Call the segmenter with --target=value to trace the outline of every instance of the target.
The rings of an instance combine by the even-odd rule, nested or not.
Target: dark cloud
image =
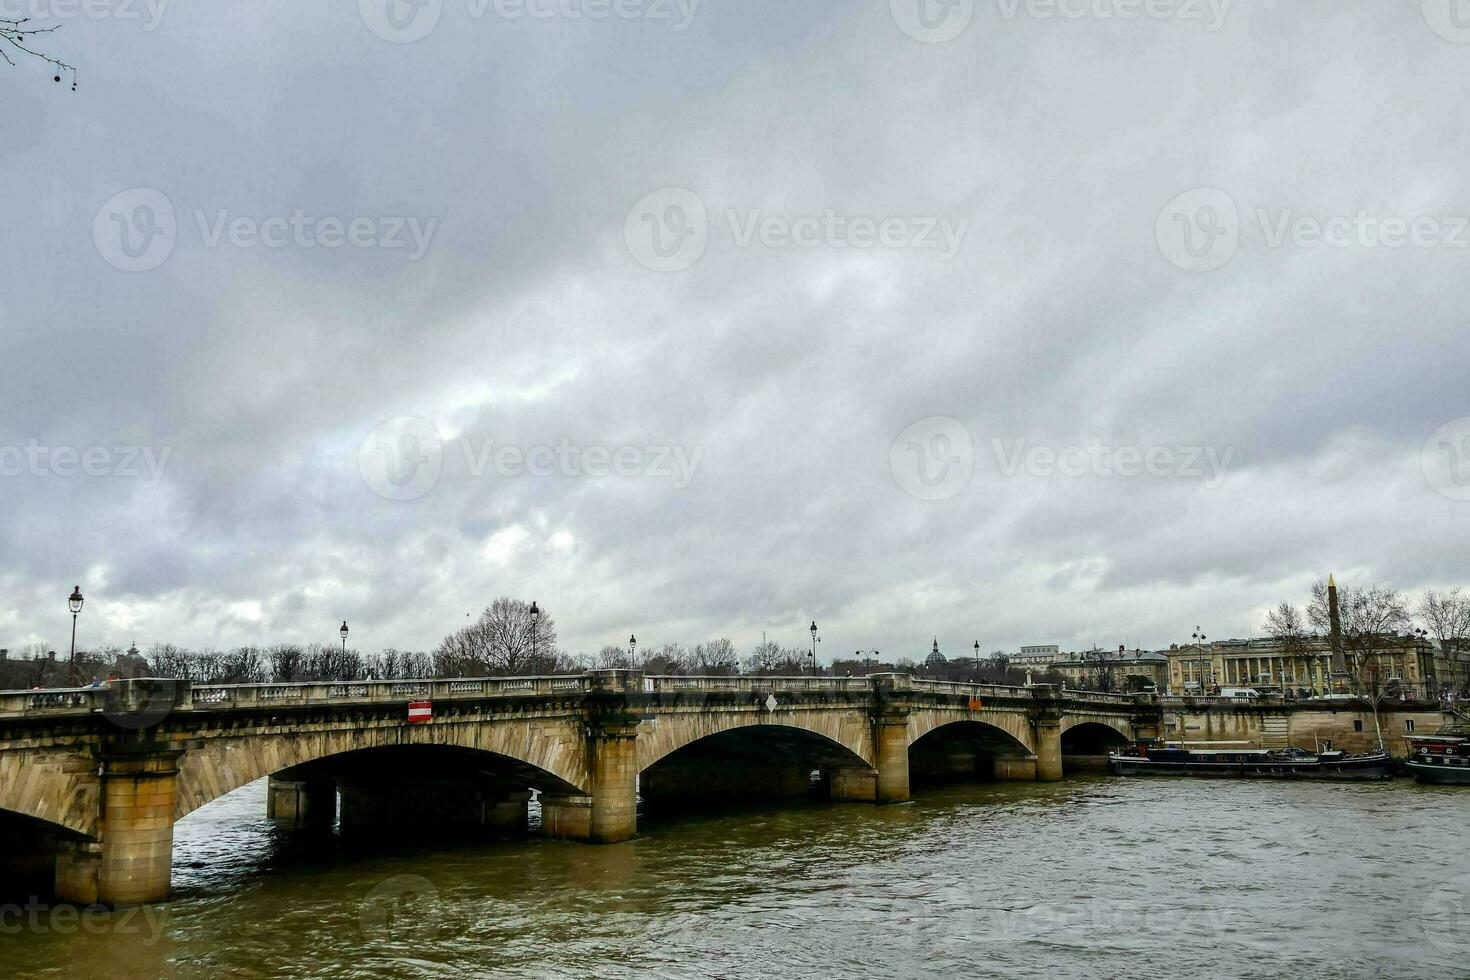
[[[1470,210],[1462,168],[1470,47],[1440,37],[1413,4],[1235,2],[1219,31],[1182,21],[1037,19],[982,1],[962,36],[937,45],[905,37],[883,1],[837,6],[704,1],[685,31],[654,21],[476,18],[469,0],[445,0],[440,25],[420,42],[393,45],[372,34],[353,5],[165,6],[156,30],[115,19],[74,19],[48,42],[83,71],[75,94],[25,63],[7,71],[7,286],[0,300],[0,446],[168,450],[164,475],[65,476],[32,470],[0,479],[0,643],[63,642],[65,593],[84,583],[88,638],[218,644],[329,637],[345,617],[364,646],[428,647],[496,594],[535,597],[556,615],[565,642],[587,652],[636,630],[643,645],[720,635],[800,644],[817,618],[828,655],[861,647],[919,654],[936,633],[947,650],[1038,642],[1167,644],[1205,623],[1212,635],[1243,634],[1325,572],[1412,589],[1470,580],[1468,504],[1436,491],[1422,471],[1429,433],[1465,415],[1467,248],[1271,246],[1268,231],[1283,214],[1323,221],[1359,213],[1452,221]],[[823,219],[967,220],[953,259],[926,249],[740,245],[748,221]],[[1196,274],[1173,266],[1155,236],[1162,208],[1199,187],[1223,189],[1240,211],[1240,248],[1223,268]],[[292,219],[311,222],[434,223],[422,258],[388,247],[210,244],[219,219]],[[682,272],[651,272],[624,240],[630,208],[670,186],[694,191],[709,215],[705,252]],[[1005,472],[1007,451],[1025,446],[1229,451],[1222,475]],[[177,244],[157,269],[121,272],[93,244],[99,208],[135,187],[161,190],[176,213]],[[901,431],[936,416],[958,420],[974,442],[973,476],[962,491],[928,501],[908,492],[889,455]],[[411,500],[386,499],[360,471],[360,449],[384,421],[423,418],[442,436],[438,482]],[[497,472],[488,453],[497,446],[637,450],[636,474]],[[657,460],[673,448],[697,463],[686,487]]]

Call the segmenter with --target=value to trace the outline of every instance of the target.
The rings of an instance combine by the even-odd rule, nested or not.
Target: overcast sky
[[[825,658],[867,647],[894,656],[1038,643],[1164,646],[1202,626],[1213,637],[1259,635],[1264,610],[1327,574],[1406,589],[1470,583],[1470,185],[1470,12],[1433,0],[1061,0],[769,2],[752,0],[379,0],[234,4],[3,0],[4,10],[62,26],[36,46],[79,68],[76,92],[33,59],[0,69],[6,104],[0,153],[7,189],[0,309],[0,646],[67,645],[66,594],[82,586],[81,644],[332,642],[345,618],[359,647],[428,649],[500,594],[540,601],[573,654],[638,635],[641,648],[729,635],[745,653],[762,636],[801,646],[816,619]]]

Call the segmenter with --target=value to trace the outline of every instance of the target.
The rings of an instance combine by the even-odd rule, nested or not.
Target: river
[[[425,839],[390,849],[351,850],[336,837],[312,840],[278,835],[264,817],[264,781],[245,787],[187,817],[176,829],[174,899],[168,906],[113,915],[11,907],[0,923],[0,977],[309,977],[742,978],[992,976],[1192,977],[1470,977],[1470,792],[1411,784],[1323,784],[1114,779],[1091,775],[1053,784],[1003,783],[924,789],[906,806],[796,805],[647,822],[634,842],[602,847],[534,840],[468,845]]]

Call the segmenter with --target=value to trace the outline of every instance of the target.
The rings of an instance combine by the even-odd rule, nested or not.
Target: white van
[[[1225,687],[1221,689],[1220,696],[1234,700],[1251,701],[1258,699],[1260,696],[1259,692],[1252,688],[1236,687]]]

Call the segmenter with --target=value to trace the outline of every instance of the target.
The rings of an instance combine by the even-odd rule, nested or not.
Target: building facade
[[[1047,664],[1050,668],[1058,671],[1066,678],[1068,686],[1080,690],[1142,691],[1151,687],[1161,694],[1165,691],[1168,680],[1168,657],[1153,651],[1119,649],[1115,651],[1092,650],[1081,653],[1070,653]]]
[[[1434,643],[1408,636],[1382,638],[1380,649],[1358,666],[1351,651],[1347,652],[1347,669],[1334,671],[1332,644],[1326,637],[1309,637],[1289,652],[1281,642],[1272,638],[1213,641],[1206,645],[1174,645],[1166,652],[1168,688],[1170,694],[1202,694],[1226,687],[1246,687],[1301,696],[1362,692],[1373,687],[1419,699],[1435,699],[1442,691],[1459,689],[1467,677],[1466,653],[1447,657]]]

